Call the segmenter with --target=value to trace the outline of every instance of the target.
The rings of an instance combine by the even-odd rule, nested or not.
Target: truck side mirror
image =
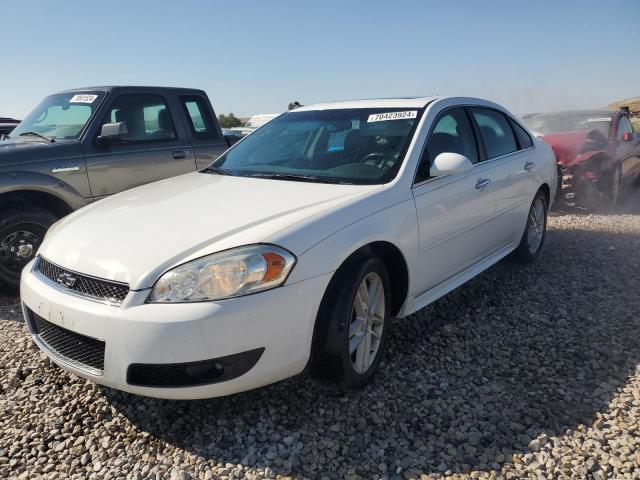
[[[96,139],[99,145],[107,145],[121,141],[123,141],[125,136],[128,134],[128,130],[126,122],[114,122],[112,123],[107,123],[102,126],[100,135]]]

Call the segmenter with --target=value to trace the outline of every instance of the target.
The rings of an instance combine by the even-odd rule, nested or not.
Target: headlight
[[[203,257],[177,267],[163,274],[154,286],[147,301],[154,303],[193,302],[231,298],[274,288],[283,284],[296,261],[294,255],[280,247],[268,245],[255,245],[232,249]]]

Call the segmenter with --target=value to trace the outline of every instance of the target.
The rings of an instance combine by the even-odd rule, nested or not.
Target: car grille
[[[122,303],[129,291],[128,285],[107,280],[99,279],[62,268],[45,259],[45,258],[39,255],[35,269],[47,278],[61,287],[75,292],[81,295],[96,299],[103,300],[112,303]],[[65,280],[69,280],[65,284]]]
[[[31,311],[30,312],[30,325],[33,332],[46,350],[54,357],[79,369],[84,370],[95,375],[103,375],[104,365],[105,342],[65,329],[48,321]]]

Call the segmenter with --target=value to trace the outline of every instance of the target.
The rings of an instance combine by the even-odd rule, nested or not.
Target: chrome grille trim
[[[51,285],[63,291],[74,295],[112,305],[120,305],[129,293],[129,286],[124,283],[99,278],[73,271],[62,267],[51,262],[39,254],[33,266],[33,272],[38,274],[40,278],[46,281]],[[62,274],[72,275],[76,280],[72,286],[68,286],[58,282],[57,279]]]

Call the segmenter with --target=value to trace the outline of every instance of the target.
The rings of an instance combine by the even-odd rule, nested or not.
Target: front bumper
[[[253,295],[215,302],[172,304],[144,304],[149,290],[131,291],[121,306],[110,305],[75,296],[45,281],[36,273],[32,272],[32,262],[22,271],[21,296],[24,315],[36,343],[62,368],[103,385],[142,395],[173,399],[195,399],[227,395],[269,384],[301,372],[308,361],[317,309],[329,279],[329,274]],[[131,381],[131,365],[143,365],[158,369],[158,364],[199,365],[205,360],[224,359],[237,367],[239,354],[254,352],[254,359],[240,358],[239,363],[254,362],[245,373],[243,367],[235,370],[239,375],[232,378],[210,376],[210,382],[195,386],[147,387]],[[71,362],[45,342],[34,326],[35,315],[44,320],[57,332],[71,332],[104,343],[103,370],[87,368],[81,363]]]
[[[558,170],[559,180],[559,184],[558,197],[563,200],[570,202],[574,202],[579,197],[585,197],[590,198],[599,193],[599,177],[591,170],[584,170],[581,166],[569,168],[560,166]]]

